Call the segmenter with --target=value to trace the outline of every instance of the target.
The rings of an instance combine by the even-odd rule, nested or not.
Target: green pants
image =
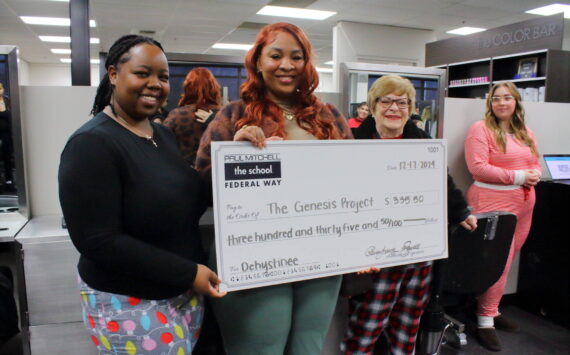
[[[221,331],[227,355],[320,355],[323,345],[335,308],[341,280],[340,276],[330,277],[247,290],[231,292],[221,299],[211,299],[211,303]]]

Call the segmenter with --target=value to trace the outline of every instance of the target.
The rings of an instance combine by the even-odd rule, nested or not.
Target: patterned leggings
[[[79,280],[80,293],[82,298],[83,320],[99,353],[106,355],[116,354],[133,355],[183,355],[190,354],[198,338],[204,310],[202,297],[189,292],[170,299],[158,300],[149,300],[98,291],[91,288],[81,280]]]
[[[346,355],[352,355],[371,354],[380,335],[386,329],[392,354],[413,354],[421,316],[428,300],[430,283],[432,276],[432,262],[427,262],[394,267],[384,268],[375,275],[373,289],[361,295],[349,299],[349,320],[348,329],[341,347]]]

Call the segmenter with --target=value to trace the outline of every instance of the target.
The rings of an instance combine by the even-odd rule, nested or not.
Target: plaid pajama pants
[[[349,299],[349,322],[348,329],[341,347],[346,355],[352,355],[371,354],[380,335],[386,329],[392,355],[413,354],[421,316],[428,301],[430,284],[432,276],[432,261],[401,266],[384,268],[375,275],[373,288],[364,294]]]

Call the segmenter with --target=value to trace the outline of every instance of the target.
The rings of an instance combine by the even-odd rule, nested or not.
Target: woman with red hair
[[[288,23],[277,23],[266,26],[259,32],[254,45],[246,55],[245,64],[248,74],[247,80],[241,87],[242,100],[231,103],[221,109],[204,134],[197,155],[196,168],[209,182],[211,169],[210,143],[214,140],[239,141],[249,141],[257,147],[264,147],[266,140],[294,140],[343,139],[352,137],[345,119],[335,107],[322,103],[313,93],[318,85],[318,76],[313,63],[312,47],[307,37],[301,29]],[[340,285],[340,277],[336,276],[229,293],[222,302],[212,302],[215,315],[218,320],[228,354],[321,354],[322,347],[334,310]]]
[[[183,84],[184,91],[178,104],[179,107],[171,111],[163,124],[171,129],[175,133],[179,148],[185,160],[193,166],[196,158],[196,154],[202,134],[221,106],[221,90],[219,85],[212,73],[206,68],[198,67],[191,70],[187,75]]]

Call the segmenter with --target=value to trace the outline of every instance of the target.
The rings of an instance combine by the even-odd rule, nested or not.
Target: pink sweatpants
[[[528,235],[531,226],[533,210],[535,202],[535,191],[533,187],[528,192],[525,201],[525,194],[524,189],[511,190],[505,191],[488,189],[473,185],[469,188],[467,196],[469,204],[473,207],[473,213],[481,213],[495,211],[504,211],[512,213],[517,216],[517,222],[507,261],[501,277],[488,290],[478,297],[478,306],[477,315],[494,317],[498,315],[498,306],[503,295],[508,275],[514,255],[521,249]]]

